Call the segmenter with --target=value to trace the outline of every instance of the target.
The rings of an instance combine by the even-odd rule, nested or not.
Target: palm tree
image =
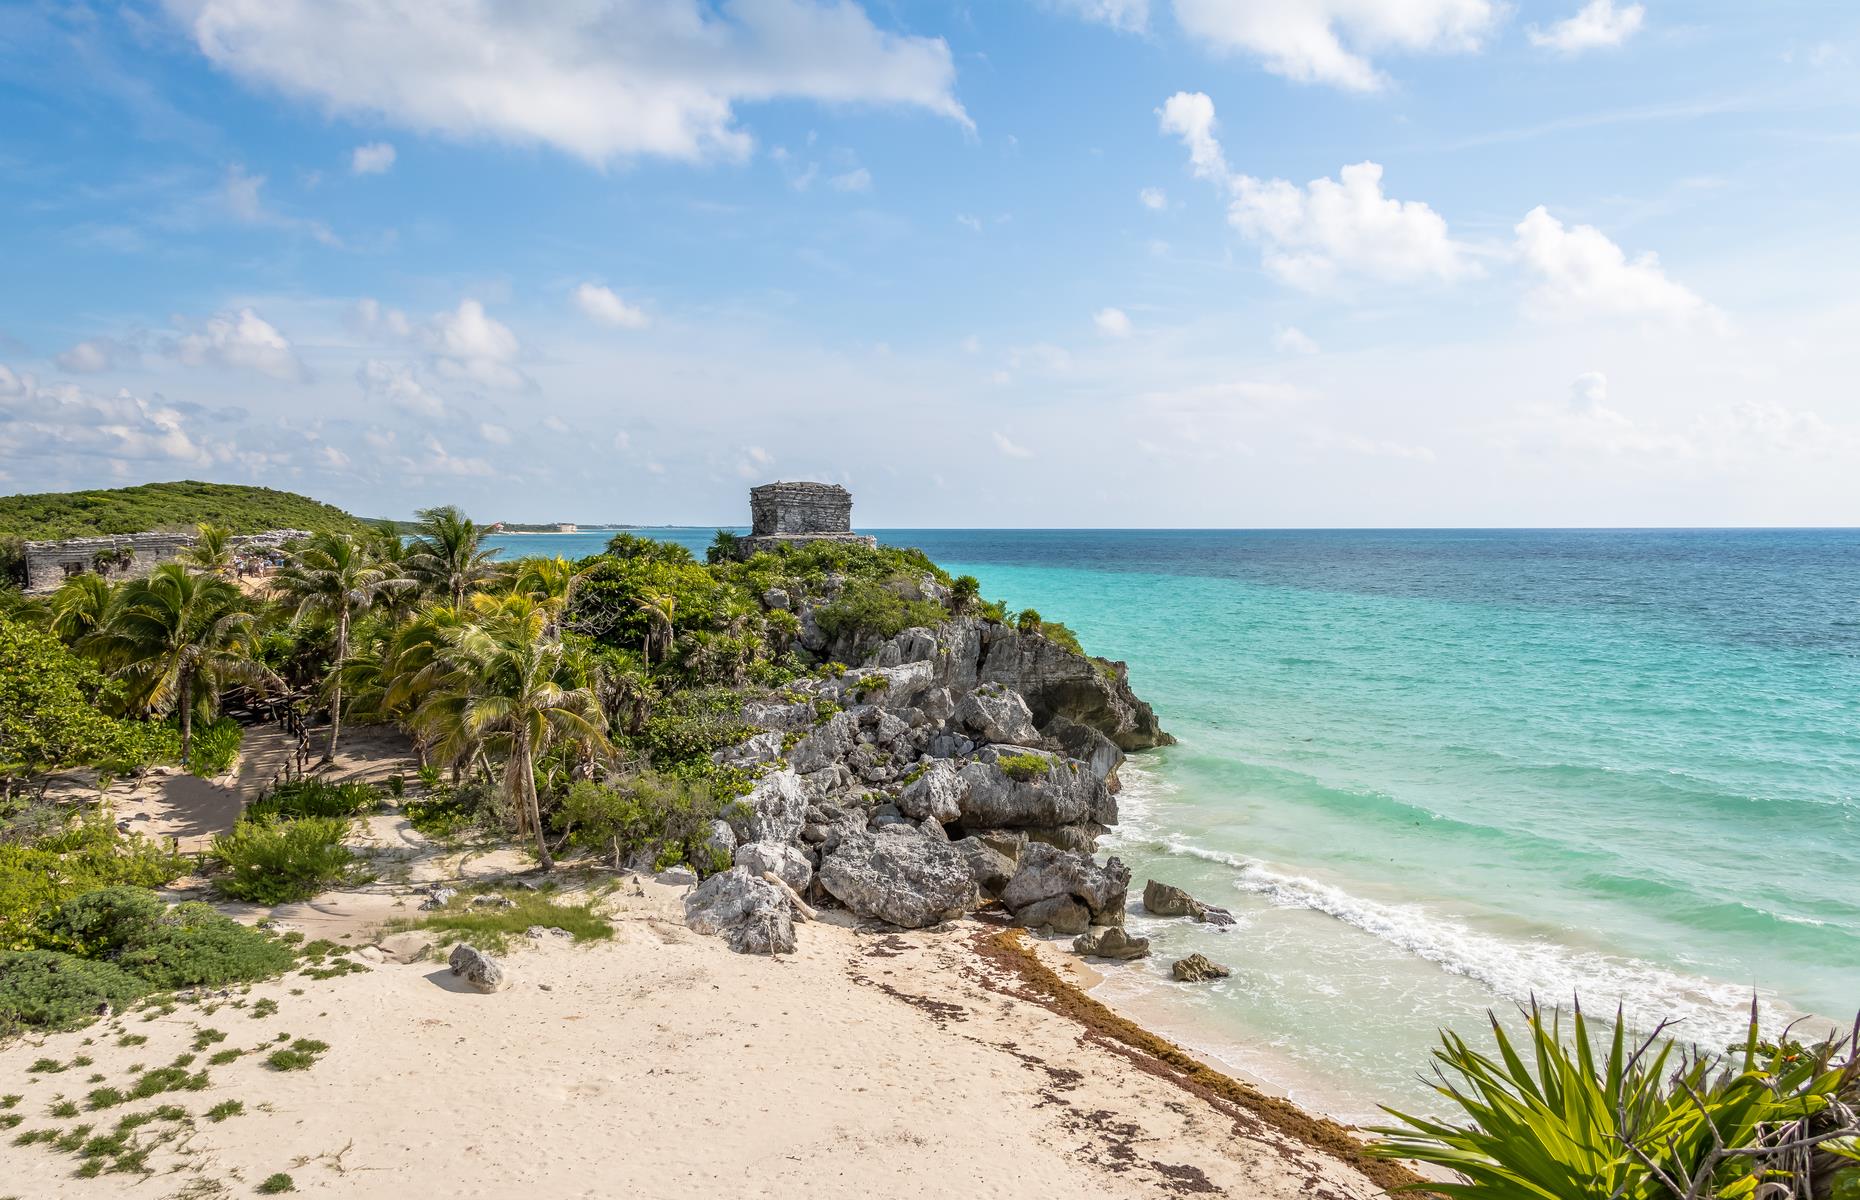
[[[131,685],[133,701],[150,714],[179,713],[182,765],[187,765],[195,710],[210,718],[216,712],[220,691],[233,681],[265,685],[276,682],[272,673],[254,658],[251,637],[252,614],[242,608],[239,589],[217,576],[190,574],[182,563],[161,563],[148,578],[124,583],[106,621],[88,640],[101,659]]]
[[[73,644],[101,627],[106,620],[114,588],[103,576],[87,572],[67,577],[51,599],[51,631],[67,644]]]
[[[670,659],[675,643],[674,624],[678,597],[671,592],[643,593],[635,602],[651,623],[643,645],[643,655],[647,663],[651,663],[654,649],[658,649],[660,663]]]
[[[542,869],[553,870],[554,861],[544,836],[535,781],[536,761],[559,740],[579,741],[594,750],[607,747],[605,716],[585,677],[579,675],[560,642],[544,635],[544,616],[539,607],[516,605],[501,612],[490,612],[484,624],[458,630],[445,656],[452,666],[450,684],[424,702],[415,721],[438,735],[443,750],[456,762],[481,750],[505,755],[503,792],[519,816],[519,833],[534,833]]]
[[[541,605],[546,612],[545,636],[559,637],[563,618],[573,598],[573,593],[583,573],[565,558],[558,556],[553,558],[528,558],[519,562],[513,585],[514,592],[529,597]]]
[[[402,566],[429,591],[447,597],[456,606],[463,606],[467,593],[497,573],[494,563],[495,551],[479,548],[483,532],[456,507],[447,505],[418,511],[420,535],[409,546]]]
[[[352,619],[407,582],[375,563],[362,543],[349,533],[323,533],[315,535],[295,551],[291,562],[277,575],[273,588],[294,608],[297,621],[315,613],[336,621],[335,667],[331,671],[330,735],[324,761],[333,761],[341,727],[344,671],[340,668],[349,655],[349,638]]]
[[[209,574],[224,578],[230,574],[232,563],[231,531],[226,527],[203,521],[196,526],[197,534],[194,544],[178,557],[191,570],[200,574]]]

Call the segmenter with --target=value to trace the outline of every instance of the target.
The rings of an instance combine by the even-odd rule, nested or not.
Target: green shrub
[[[947,611],[940,605],[930,601],[907,600],[885,582],[863,579],[848,580],[840,596],[818,610],[815,619],[821,630],[831,638],[885,639],[913,626],[935,626],[947,618]]]
[[[379,807],[379,792],[373,786],[358,782],[335,784],[319,779],[304,779],[285,783],[247,807],[244,816],[249,820],[352,817]]]
[[[1003,755],[995,760],[995,765],[1010,778],[1022,782],[1029,782],[1046,777],[1052,764],[1047,758],[1036,754]]]
[[[634,859],[647,859],[654,871],[687,862],[708,874],[715,867],[702,852],[712,821],[724,816],[731,803],[702,781],[680,779],[649,771],[618,778],[605,784],[582,780],[571,787],[556,817],[558,827],[566,830],[572,843],[612,857],[617,868]]]
[[[91,959],[104,959],[144,980],[147,990],[165,991],[188,986],[213,986],[268,977],[289,967],[291,950],[267,935],[243,926],[202,903],[186,903],[170,907],[144,888],[114,887],[93,891],[65,903],[46,921],[46,933],[55,945]]]
[[[125,950],[116,960],[121,967],[141,977],[157,990],[256,981],[287,970],[293,959],[290,949],[262,932],[243,926],[201,902],[179,904],[169,911],[139,943]]]
[[[112,963],[91,961],[57,951],[42,950],[17,952],[0,950],[0,1036],[25,1028],[56,1029],[76,1028],[92,1020],[106,1007],[121,1009],[150,991],[145,982]]]
[[[428,838],[445,840],[461,836],[495,813],[495,806],[483,785],[469,784],[458,788],[436,788],[426,799],[409,801],[403,809],[412,828]]]
[[[0,949],[30,949],[48,944],[42,923],[66,901],[85,893],[114,885],[158,887],[185,873],[192,866],[188,859],[138,835],[122,835],[108,816],[56,813],[51,831],[21,842],[0,842]]]
[[[272,1052],[265,1060],[267,1066],[276,1071],[292,1071],[309,1069],[328,1048],[327,1043],[312,1039],[296,1039],[290,1047]]]
[[[240,820],[231,833],[214,837],[212,855],[226,868],[227,874],[216,882],[220,891],[229,897],[270,905],[306,899],[354,877],[356,861],[343,844],[350,823],[346,817],[308,817],[293,821]]]
[[[260,1194],[269,1195],[287,1193],[295,1191],[294,1181],[288,1174],[280,1172],[269,1176],[260,1183],[255,1190]]]
[[[206,725],[196,725],[192,732],[188,769],[195,776],[210,778],[223,774],[230,769],[242,745],[243,727],[233,718],[221,718]]]
[[[205,1113],[206,1118],[214,1122],[220,1122],[230,1117],[243,1114],[244,1110],[243,1102],[235,1099],[224,1101],[209,1108]]]

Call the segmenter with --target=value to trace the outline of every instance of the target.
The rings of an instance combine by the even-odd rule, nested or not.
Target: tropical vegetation
[[[1586,1015],[1577,1004],[1566,1041],[1559,1012],[1546,1016],[1534,1003],[1526,1013],[1528,1043],[1520,1050],[1495,1015],[1490,1019],[1496,1058],[1448,1031],[1435,1054],[1439,1095],[1466,1118],[1462,1124],[1387,1110],[1403,1124],[1378,1130],[1371,1153],[1446,1167],[1461,1181],[1429,1185],[1438,1194],[1504,1200],[1787,1200],[1852,1200],[1860,1190],[1860,1029],[1806,1048],[1785,1034],[1771,1043],[1760,1039],[1754,1000],[1745,1044],[1721,1055],[1666,1038],[1664,1025],[1631,1045],[1625,1020],[1617,1012],[1605,1056],[1597,1054]]]

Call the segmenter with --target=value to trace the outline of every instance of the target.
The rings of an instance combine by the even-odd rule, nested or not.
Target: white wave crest
[[[1459,920],[1431,913],[1421,906],[1388,904],[1361,898],[1331,884],[1274,870],[1258,860],[1205,848],[1171,836],[1156,843],[1171,852],[1235,868],[1235,887],[1278,906],[1320,912],[1454,974],[1478,981],[1502,997],[1524,1004],[1534,996],[1545,1004],[1566,1004],[1576,995],[1597,1006],[1620,1002],[1629,1028],[1645,1030],[1662,1020],[1678,1020],[1674,1035],[1712,1048],[1742,1040],[1751,988],[1685,974],[1646,961],[1581,950],[1546,939],[1510,939],[1474,929]],[[1758,992],[1764,1007],[1775,1015],[1774,998]]]

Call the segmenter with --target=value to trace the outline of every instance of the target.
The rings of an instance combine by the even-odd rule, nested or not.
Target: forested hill
[[[191,531],[199,522],[213,522],[241,534],[282,528],[361,531],[368,523],[337,508],[294,493],[261,487],[179,480],[116,489],[0,496],[0,539],[46,540],[173,529]]]

